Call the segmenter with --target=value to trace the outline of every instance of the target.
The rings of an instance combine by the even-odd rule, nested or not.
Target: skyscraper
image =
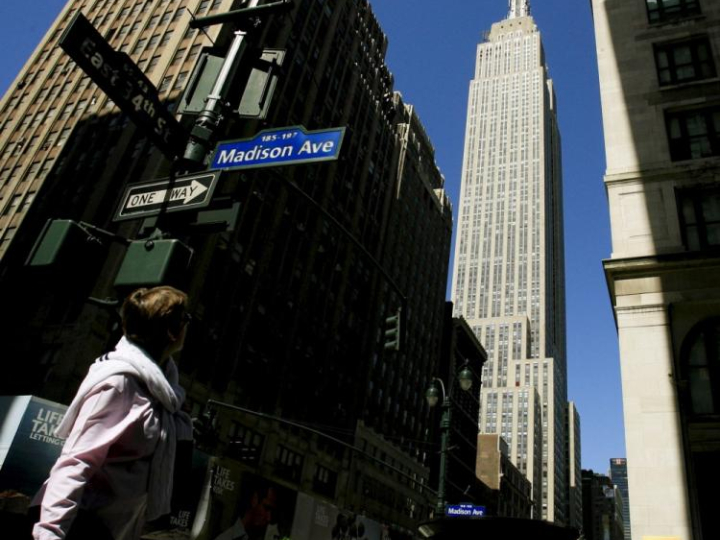
[[[581,449],[580,416],[577,410],[574,402],[570,401],[567,408],[567,436],[568,468],[568,483],[567,510],[566,512],[568,525],[579,530],[582,528],[582,502]]]
[[[625,540],[631,540],[631,530],[630,525],[631,521],[630,514],[630,504],[627,471],[627,460],[624,458],[612,458],[610,461],[610,476],[614,484],[619,490],[622,496],[624,536]]]
[[[470,84],[459,214],[459,227],[455,252],[452,294],[457,314],[465,318],[486,348],[489,360],[484,368],[480,423],[481,433],[500,433],[509,445],[511,459],[533,484],[533,498],[539,511],[535,516],[564,524],[567,492],[566,431],[565,409],[567,405],[563,239],[560,146],[552,81],[549,77],[540,36],[526,0],[512,0],[508,18],[493,25],[485,41],[478,45],[474,78]],[[536,398],[541,402],[541,420],[533,417],[533,404]],[[534,429],[536,419],[542,429]]]
[[[595,473],[591,470],[582,470],[582,484],[583,536],[588,540],[620,540],[624,539],[622,506],[622,495],[618,487],[614,485],[610,478],[604,475]]]

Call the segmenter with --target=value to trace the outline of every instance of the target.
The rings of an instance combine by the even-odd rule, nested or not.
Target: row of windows
[[[660,22],[664,22],[686,17],[701,14],[699,0],[646,0],[649,21],[655,23]]]

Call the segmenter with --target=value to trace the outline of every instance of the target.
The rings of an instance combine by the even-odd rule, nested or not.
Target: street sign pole
[[[185,149],[184,158],[194,163],[203,164],[212,147],[212,140],[220,121],[220,107],[227,96],[228,90],[246,47],[246,37],[249,32],[243,28],[235,32],[233,41],[224,60],[218,76],[211,92],[207,97],[205,107],[200,113],[191,131],[190,139]],[[197,28],[222,23],[242,20],[246,21],[252,17],[258,17],[265,13],[270,14],[292,7],[294,0],[281,0],[260,6],[258,6],[259,0],[248,0],[247,4],[243,9],[228,13],[196,20],[190,23],[190,27]]]
[[[213,134],[219,123],[220,116],[218,111],[220,100],[224,98],[231,76],[235,71],[240,60],[245,46],[245,39],[247,32],[239,30],[234,33],[233,41],[225,58],[218,77],[211,92],[207,97],[206,104],[199,116],[191,132],[191,136],[185,150],[184,156],[187,160],[202,164],[210,149],[209,144]],[[249,0],[248,7],[251,8],[257,6],[259,0]]]

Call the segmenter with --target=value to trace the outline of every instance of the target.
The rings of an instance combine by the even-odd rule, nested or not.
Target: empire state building
[[[507,442],[511,461],[532,481],[535,516],[560,523],[567,523],[568,486],[566,341],[561,167],[560,144],[553,84],[548,74],[541,37],[526,0],[510,0],[508,17],[494,25],[477,48],[474,79],[470,82],[460,198],[459,225],[454,260],[452,295],[457,316],[463,316],[488,351],[488,361],[484,368],[479,425],[481,433],[498,434]]]

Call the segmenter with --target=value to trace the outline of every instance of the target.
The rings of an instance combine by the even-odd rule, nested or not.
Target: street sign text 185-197
[[[126,114],[141,128],[155,145],[165,154],[170,157],[182,155],[187,138],[186,133],[174,117],[163,105],[160,101],[157,89],[127,54],[115,50],[79,11],[74,17],[61,37],[59,44],[63,49],[118,106]]]

